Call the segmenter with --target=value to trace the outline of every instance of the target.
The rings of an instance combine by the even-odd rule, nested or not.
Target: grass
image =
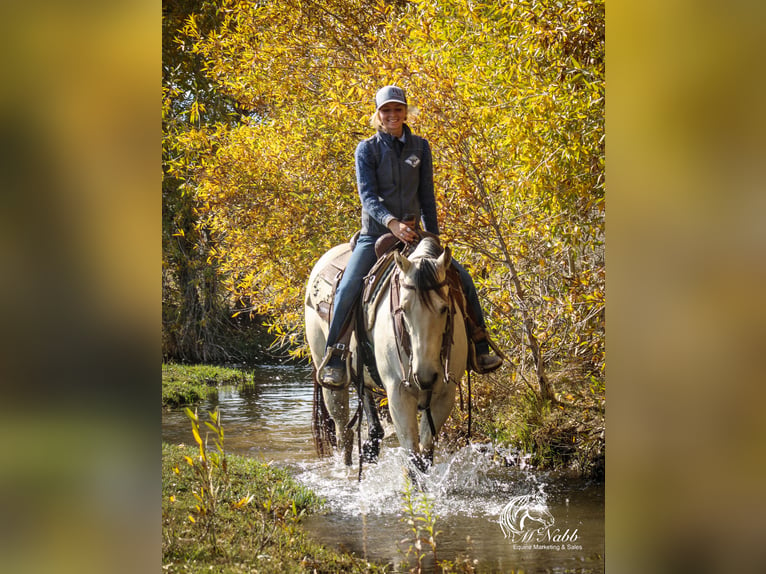
[[[215,545],[203,530],[199,521],[193,521],[198,500],[195,495],[199,487],[186,457],[194,458],[200,454],[197,447],[162,444],[162,524],[163,572],[211,572],[238,574],[248,572],[271,573],[312,572],[336,573],[386,572],[385,567],[370,563],[355,556],[330,549],[311,540],[301,529],[301,518],[308,513],[317,512],[321,507],[321,502],[311,491],[295,482],[286,471],[256,460],[227,454],[227,486],[216,512],[214,527],[216,531]]]
[[[604,431],[605,389],[603,382],[565,371],[550,379],[557,397],[554,403],[541,401],[533,391],[518,378],[510,378],[500,370],[497,374],[473,378],[472,441],[485,440],[514,447],[521,452],[530,454],[529,464],[539,470],[566,471],[574,475],[601,480],[604,476],[605,462],[605,435]],[[456,408],[446,426],[447,440],[458,446],[466,441],[465,434],[467,414]]]
[[[162,364],[162,407],[175,407],[194,404],[217,392],[218,385],[234,385],[249,382],[247,374],[240,370],[225,367],[209,365],[185,365],[170,363]]]

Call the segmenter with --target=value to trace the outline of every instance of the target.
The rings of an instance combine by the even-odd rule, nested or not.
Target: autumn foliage
[[[331,246],[348,239],[360,226],[360,209],[355,182],[353,152],[359,140],[369,136],[375,90],[392,82],[406,89],[411,104],[410,127],[430,141],[434,153],[435,185],[443,239],[473,273],[493,336],[515,365],[510,376],[521,376],[544,397],[552,396],[548,378],[556,370],[576,368],[583,377],[604,380],[604,1],[488,1],[277,0],[268,2],[221,0],[205,4],[205,16],[190,14],[176,34],[179,41],[201,59],[206,80],[233,105],[237,121],[203,121],[206,101],[190,99],[186,128],[167,135],[177,153],[167,160],[166,176],[178,179],[193,198],[198,227],[214,238],[206,252],[227,292],[245,310],[270,317],[273,334],[301,350],[303,289],[313,263]]]

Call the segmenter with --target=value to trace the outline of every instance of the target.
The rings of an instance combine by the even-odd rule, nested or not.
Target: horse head
[[[404,325],[410,340],[412,383],[421,390],[427,391],[433,388],[445,374],[442,356],[444,334],[448,326],[450,312],[449,289],[446,279],[447,270],[451,263],[451,254],[449,248],[442,249],[434,239],[428,238],[422,240],[414,252],[407,258],[395,252],[395,261],[400,277],[400,308]]]

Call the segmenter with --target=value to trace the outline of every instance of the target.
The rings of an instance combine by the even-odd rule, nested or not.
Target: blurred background
[[[4,444],[0,475],[0,552],[7,572],[146,572],[160,569],[160,415],[158,404],[161,377],[160,322],[161,283],[160,102],[161,6],[141,0],[128,2],[56,2],[4,3],[1,9],[3,66],[0,84],[0,325],[0,380],[3,390],[0,424]]]
[[[142,1],[107,3],[32,2],[0,8],[4,62],[0,94],[1,166],[0,241],[0,380],[3,390],[0,423],[4,444],[0,476],[0,550],[7,572],[140,572],[160,568],[160,409],[161,233],[160,106],[161,5]],[[766,566],[765,417],[766,296],[766,147],[762,37],[766,37],[766,4],[752,0],[726,2],[613,2],[607,8],[607,448],[606,572],[763,572]]]

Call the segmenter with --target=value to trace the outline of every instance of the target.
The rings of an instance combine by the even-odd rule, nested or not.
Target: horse
[[[456,389],[467,367],[468,345],[461,290],[447,279],[452,260],[449,248],[442,249],[435,238],[425,237],[407,257],[394,250],[392,271],[372,305],[367,308],[351,342],[351,364],[361,366],[360,358],[371,348],[365,382],[358,387],[368,424],[368,437],[359,455],[370,461],[376,460],[383,434],[371,388],[370,372],[376,373],[386,393],[389,411],[396,435],[410,462],[418,471],[425,472],[433,462],[434,441],[454,406]],[[314,366],[315,399],[324,403],[315,409],[315,438],[321,412],[326,412],[337,430],[341,431],[340,444],[346,465],[352,464],[353,432],[349,424],[349,389],[319,389],[316,373],[324,355],[328,324],[317,311],[319,299],[328,297],[327,293],[322,294],[320,275],[329,262],[350,252],[350,244],[332,247],[314,266],[308,282],[305,310],[306,335]],[[318,449],[321,456],[325,449],[319,436]]]

